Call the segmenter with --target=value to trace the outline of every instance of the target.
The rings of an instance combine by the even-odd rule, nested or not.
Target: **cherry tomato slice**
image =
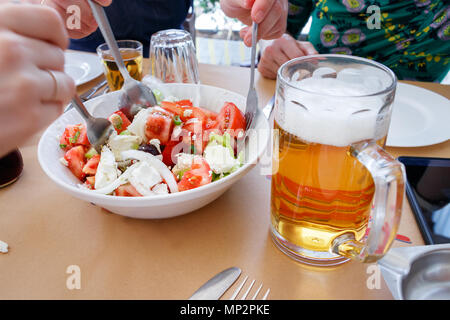
[[[226,102],[222,108],[216,120],[217,122],[216,126],[222,134],[227,132],[233,137],[238,137],[239,133],[245,129],[246,123],[243,113],[236,107],[236,105],[230,102]]]
[[[195,157],[191,169],[184,173],[183,177],[178,184],[179,191],[184,191],[192,189],[211,183],[212,179],[212,175],[211,170],[209,165],[204,158],[198,157],[200,158]]]

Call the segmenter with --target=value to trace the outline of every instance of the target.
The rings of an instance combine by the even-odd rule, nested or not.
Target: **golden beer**
[[[131,77],[141,82],[143,75],[143,46],[139,41],[133,40],[120,40],[116,42],[118,47],[126,68]],[[104,71],[107,82],[110,89],[112,91],[120,90],[124,84],[124,80],[120,71],[111,53],[108,45],[104,43],[97,48],[97,54],[101,59],[104,66]]]
[[[399,225],[404,192],[404,167],[383,149],[389,128],[397,79],[391,70],[377,62],[357,57],[330,54],[296,58],[285,63],[278,71],[274,116],[275,139],[273,151],[271,197],[271,231],[274,242],[281,251],[300,262],[320,266],[338,265],[351,259],[363,262],[372,262],[378,260],[389,250]]]
[[[143,57],[141,53],[133,49],[121,49],[120,51],[126,67],[131,77],[139,81],[142,80],[143,70]],[[119,90],[123,87],[124,80],[121,74],[113,57],[107,54],[103,54],[102,58],[105,70],[106,77],[110,90],[113,91]]]
[[[370,208],[374,192],[374,185],[372,177],[366,168],[349,153],[350,146],[340,147],[303,141],[296,136],[284,130],[275,121],[274,128],[279,130],[279,149],[274,151],[274,161],[278,161],[278,172],[272,177],[271,214],[272,226],[281,237],[295,245],[308,250],[328,252],[334,239],[344,233],[354,233],[355,239],[360,240],[365,234],[370,212]],[[377,142],[382,146],[386,138]]]

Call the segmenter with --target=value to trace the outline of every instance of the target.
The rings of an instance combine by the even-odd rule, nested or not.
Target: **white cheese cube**
[[[217,144],[215,145],[210,145],[206,147],[204,152],[204,156],[206,160],[210,166],[211,170],[216,174],[227,173],[231,172],[233,168],[239,165],[239,161],[232,156],[229,148]]]
[[[132,149],[134,150],[138,148],[142,140],[140,136],[134,135],[118,135],[115,131],[109,139],[108,144],[115,157],[116,161],[123,161],[121,154],[124,150],[125,151]]]
[[[99,163],[95,177],[95,189],[100,189],[108,185],[117,179],[118,175],[117,163],[116,163],[114,154],[107,146],[103,146]]]
[[[162,182],[162,178],[156,169],[146,162],[140,162],[139,166],[132,172],[129,178],[129,182],[135,187],[138,192],[145,196],[155,194],[151,190],[151,188],[158,184]]]

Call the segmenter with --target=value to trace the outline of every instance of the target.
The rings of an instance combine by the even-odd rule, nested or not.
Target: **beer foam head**
[[[336,146],[347,146],[353,143],[370,139],[378,140],[386,133],[389,119],[385,119],[385,123],[377,123],[378,113],[383,104],[382,98],[378,96],[367,96],[379,91],[378,84],[374,83],[376,88],[361,80],[361,77],[354,74],[350,71],[334,78],[312,77],[290,83],[292,87],[286,85],[284,93],[284,107],[277,107],[276,120],[280,127],[292,134],[307,142],[317,143]]]

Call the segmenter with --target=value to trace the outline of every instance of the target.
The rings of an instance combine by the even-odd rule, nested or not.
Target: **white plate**
[[[100,58],[96,55],[91,53],[81,52],[65,52],[65,71],[68,75],[72,77],[75,82],[76,86],[84,84],[98,77],[103,73],[103,69]]]
[[[396,147],[416,147],[432,145],[447,141],[450,137],[450,103],[448,99],[431,91],[415,86],[403,83],[399,83],[397,89],[389,132],[387,140],[387,146]]]

